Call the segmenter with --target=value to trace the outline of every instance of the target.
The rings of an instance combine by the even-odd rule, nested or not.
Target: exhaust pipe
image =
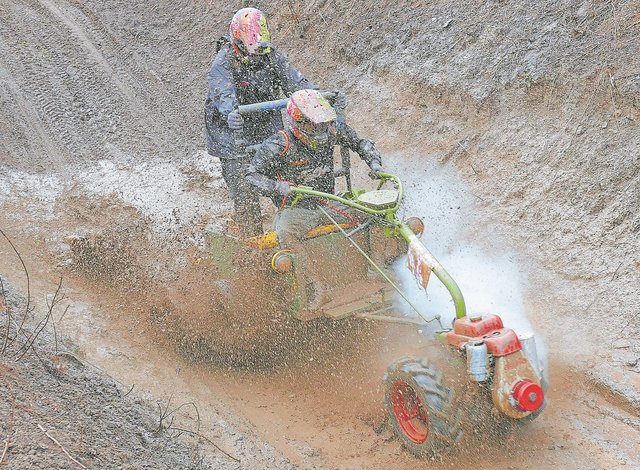
[[[542,380],[543,376],[543,369],[541,366],[537,352],[535,337],[534,333],[529,332],[519,335],[519,339],[522,347],[522,350],[525,356],[529,361],[536,374],[538,375],[538,379]]]
[[[485,343],[481,341],[467,343],[465,347],[467,358],[467,363],[468,373],[471,378],[477,382],[485,382],[489,377],[489,360],[487,347]]]

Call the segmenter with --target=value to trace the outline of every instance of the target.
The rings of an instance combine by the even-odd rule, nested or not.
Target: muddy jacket
[[[335,145],[345,146],[354,151],[370,166],[374,162],[382,163],[380,155],[372,141],[359,138],[356,132],[346,124],[341,124],[336,132],[326,145],[313,150],[297,139],[293,135],[288,129],[279,131],[259,145],[255,146],[254,155],[248,169],[246,178],[249,183],[257,187],[263,195],[270,197],[278,207],[289,204],[294,200],[290,197],[285,198],[274,190],[279,179],[299,185],[309,186],[316,190],[333,194],[335,190],[335,183],[333,149]],[[302,207],[315,207],[316,201],[312,199],[304,199],[298,205]]]
[[[227,39],[223,38],[219,42],[220,47],[208,74],[208,94],[205,104],[205,123],[207,131],[209,153],[224,158],[233,158],[237,156],[234,147],[234,137],[227,124],[227,115],[240,105],[248,104],[279,99],[301,89],[315,87],[303,77],[301,73],[292,66],[284,54],[271,46],[271,53],[261,56],[262,61],[258,64],[243,64],[233,51]],[[259,143],[283,127],[280,110],[267,113],[260,113],[244,116],[244,137],[249,145]]]

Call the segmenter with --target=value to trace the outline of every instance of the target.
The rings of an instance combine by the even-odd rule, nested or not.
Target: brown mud
[[[289,332],[302,335],[277,363],[241,369],[190,359],[184,348],[198,339],[181,334],[200,325],[202,334],[219,337],[206,310],[220,311],[220,298],[261,311],[255,278],[231,287],[206,271],[204,232],[232,231],[230,205],[217,163],[204,153],[201,120],[206,75],[214,43],[241,2],[179,0],[154,2],[51,0],[15,0],[0,3],[0,226],[15,244],[28,266],[35,309],[28,327],[35,328],[62,275],[68,311],[57,323],[60,344],[88,368],[102,370],[89,378],[95,392],[81,387],[81,370],[70,364],[69,380],[56,380],[57,391],[43,394],[39,362],[0,357],[3,397],[23,393],[21,423],[12,420],[10,400],[4,399],[0,465],[19,468],[66,468],[69,458],[37,429],[38,422],[50,424],[65,447],[92,468],[144,467],[189,468],[631,468],[640,466],[640,264],[637,247],[640,228],[640,101],[638,2],[571,1],[563,2],[408,2],[255,2],[271,16],[275,40],[304,73],[325,88],[343,88],[351,98],[347,116],[357,131],[379,143],[390,169],[418,176],[438,166],[452,170],[467,186],[474,203],[458,243],[509,252],[526,280],[522,295],[529,322],[545,340],[550,372],[549,406],[537,420],[520,429],[470,432],[460,448],[436,461],[417,461],[403,449],[384,419],[381,379],[389,362],[424,345],[425,338],[410,327],[353,321]],[[197,405],[203,438],[153,435],[154,401]],[[90,408],[107,397],[117,405],[99,410],[105,420],[122,424],[122,436],[105,440],[100,434],[113,428],[99,425],[74,442],[73,425],[90,429],[93,418],[58,411],[75,405],[59,397],[78,393],[86,389],[83,405]],[[5,239],[0,241],[0,277],[25,297],[25,275]],[[235,334],[256,339],[262,324],[249,322],[225,330],[226,350],[235,345]],[[144,434],[149,452],[167,442],[171,449],[162,463],[138,451],[129,437]],[[176,309],[192,313],[190,327],[166,334],[183,320],[165,321]],[[425,201],[451,189],[447,180],[436,180]],[[196,430],[197,419],[189,406],[178,424]],[[54,348],[48,328],[37,347],[44,353]],[[361,163],[353,162],[358,184],[366,183]],[[237,345],[250,353],[264,339]],[[49,402],[30,416],[28,402]],[[72,240],[89,240],[92,251],[84,251]],[[228,460],[211,441],[241,460]],[[423,190],[418,177],[407,190]],[[265,223],[273,212],[265,201]]]

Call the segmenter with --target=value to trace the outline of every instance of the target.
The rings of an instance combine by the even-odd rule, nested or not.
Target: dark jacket
[[[316,190],[328,193],[334,193],[335,189],[334,163],[333,150],[335,145],[344,146],[354,151],[370,166],[374,161],[381,163],[379,153],[371,141],[359,138],[356,132],[346,124],[341,124],[338,128],[336,134],[332,136],[327,144],[314,150],[295,138],[289,129],[281,130],[267,139],[261,144],[255,147],[254,155],[248,168],[246,178],[249,183],[258,188],[263,195],[270,197],[278,207],[292,202],[293,198],[285,198],[274,190],[279,179],[299,185],[309,186]],[[317,202],[311,199],[305,199],[299,205],[303,207],[314,207]]]
[[[208,94],[205,104],[205,124],[207,131],[208,152],[221,158],[236,158],[233,134],[227,124],[227,115],[240,105],[280,99],[302,88],[316,88],[292,66],[284,54],[272,46],[270,53],[260,57],[261,62],[257,64],[243,64],[233,51],[227,39],[223,38],[219,43],[220,47],[208,74]],[[283,127],[280,111],[243,116],[245,120],[243,134],[248,145],[259,143]]]

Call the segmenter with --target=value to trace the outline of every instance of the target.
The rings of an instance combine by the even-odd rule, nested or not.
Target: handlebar
[[[291,190],[297,197],[308,196],[328,199],[345,205],[371,215],[383,215],[387,216],[395,214],[401,204],[403,197],[403,189],[402,184],[399,178],[392,174],[384,172],[378,172],[377,175],[380,180],[380,188],[386,181],[390,181],[395,187],[398,192],[398,197],[396,203],[393,207],[385,209],[374,209],[363,205],[351,199],[349,199],[333,194],[319,191],[307,186],[292,186]]]
[[[238,112],[242,115],[256,113],[269,112],[277,110],[284,109],[288,104],[290,98],[286,98],[282,99],[269,101],[238,106]],[[337,93],[329,91],[324,91],[320,93],[324,97],[328,99],[334,98]]]

